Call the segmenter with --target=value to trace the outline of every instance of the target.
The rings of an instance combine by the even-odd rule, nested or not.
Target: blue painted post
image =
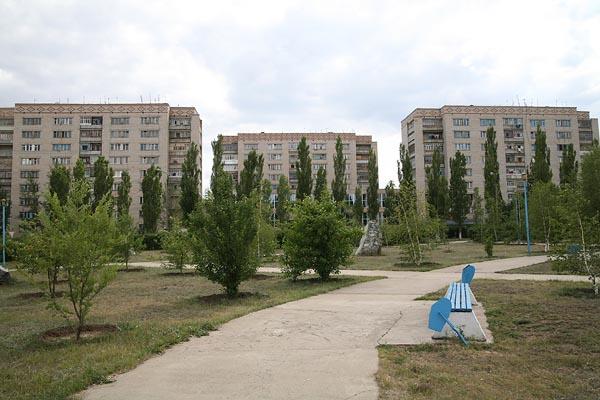
[[[527,189],[527,176],[525,173],[524,178],[525,179],[524,186],[524,191],[525,213],[526,226],[527,246],[529,256],[531,254],[530,235],[529,227],[528,210]]]

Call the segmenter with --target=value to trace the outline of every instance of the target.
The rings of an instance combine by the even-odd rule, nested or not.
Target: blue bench
[[[472,312],[472,307],[470,287],[469,283],[464,283],[451,283],[445,296],[445,297],[449,299],[451,303],[451,312]]]

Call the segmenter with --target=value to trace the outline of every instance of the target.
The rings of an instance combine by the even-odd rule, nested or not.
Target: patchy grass
[[[495,345],[471,343],[469,348],[464,348],[458,341],[441,344],[417,346],[383,346],[379,347],[380,367],[377,376],[381,399],[414,399],[424,398],[447,399],[463,398],[474,399],[599,399],[600,393],[600,297],[594,295],[590,283],[475,280],[472,285],[474,291],[487,310],[486,315],[495,340]]]
[[[167,255],[160,250],[142,250],[130,257],[129,263],[142,262],[161,262],[167,260]]]
[[[13,285],[0,287],[0,399],[63,399],[95,383],[107,382],[110,375],[131,369],[149,357],[192,336],[201,336],[225,322],[254,311],[366,281],[370,278],[340,276],[323,283],[310,277],[293,283],[278,276],[261,274],[259,278],[242,283],[240,289],[245,295],[235,299],[223,298],[221,287],[196,275],[184,274],[165,276],[161,268],[149,268],[144,273],[122,274],[97,297],[87,322],[91,324],[115,324],[121,329],[116,332],[107,332],[76,342],[72,340],[45,340],[44,332],[64,326],[66,322],[46,308],[46,302],[41,298],[22,298],[21,293],[37,292],[37,288],[16,272],[12,272],[17,282]],[[66,290],[64,282],[59,289]]]
[[[559,275],[563,275],[572,274],[572,272],[566,271],[558,271],[553,269],[551,261],[546,261],[541,263],[531,265],[512,269],[499,272],[497,273],[512,274],[536,274]]]

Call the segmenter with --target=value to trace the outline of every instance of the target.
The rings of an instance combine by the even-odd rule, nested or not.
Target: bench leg
[[[451,312],[449,319],[462,333],[466,339],[485,342],[487,339],[479,322],[473,312]],[[446,324],[441,332],[435,332],[432,338],[434,339],[438,339],[454,337],[458,337],[456,333]]]

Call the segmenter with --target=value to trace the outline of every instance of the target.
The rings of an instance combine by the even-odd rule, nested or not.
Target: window
[[[41,147],[40,144],[23,144],[22,147],[22,151],[25,152],[39,152]]]
[[[471,160],[472,160],[470,155],[466,155],[468,156],[465,156],[466,162],[466,164],[471,164]]]
[[[114,173],[113,178],[121,178],[122,176],[123,171],[121,170],[115,170]],[[117,188],[112,190],[118,190],[118,185]]]
[[[54,131],[53,134],[53,138],[71,138],[71,131]]]
[[[572,137],[572,133],[570,132],[557,132],[557,139],[571,139]]]
[[[142,130],[141,133],[141,137],[144,138],[155,138],[159,136],[159,130]]]
[[[191,124],[191,118],[171,118],[170,121],[170,125],[173,126],[190,126]]]
[[[111,143],[110,146],[110,150],[113,151],[128,151],[129,149],[129,143]]]
[[[91,152],[89,151],[101,152],[102,150],[102,143],[81,143],[80,146],[80,151],[83,152]]]
[[[424,127],[429,126],[441,126],[442,124],[442,120],[440,119],[423,119],[422,124]]]
[[[143,116],[145,117],[141,117],[141,124],[159,124],[159,116]]]
[[[467,168],[466,170],[465,168],[465,176],[472,176],[472,170],[471,168]]]
[[[71,163],[71,158],[69,157],[53,157],[52,160],[52,164],[55,165],[70,165]]]
[[[495,126],[496,124],[496,123],[495,119],[480,119],[480,126]]]
[[[23,178],[39,178],[39,171],[35,170],[33,171],[20,171],[20,177]]]
[[[523,125],[523,119],[521,118],[504,118],[503,121],[504,125],[508,125],[520,127]]]
[[[279,174],[269,174],[269,180],[276,181],[278,181],[279,180],[281,175]]]
[[[312,155],[312,159],[315,160],[326,160],[327,156],[326,158],[327,154],[325,153],[313,153]]]
[[[119,157],[109,157],[109,160],[110,164],[128,164],[128,158],[130,158],[126,156],[123,156]]]
[[[463,118],[454,118],[453,121],[453,125],[456,126],[469,126],[469,119]]]
[[[282,170],[282,164],[268,164],[268,170],[272,170],[270,171],[277,170]]]
[[[469,151],[471,150],[471,146],[470,143],[456,143],[455,146],[456,150],[461,151]]]
[[[467,189],[472,189],[473,187],[473,182],[471,181],[466,181],[467,185]]]
[[[288,146],[289,150],[297,150],[298,146],[299,143],[295,142],[290,142]]]
[[[141,151],[158,151],[159,149],[159,144],[157,143],[141,143],[140,146]]]
[[[466,139],[470,138],[470,132],[468,131],[454,131],[454,138],[464,138]]]
[[[414,120],[412,120],[407,124],[407,128],[409,131],[413,129],[414,127]]]
[[[39,117],[27,117],[23,118],[23,125],[41,125],[41,118]]]
[[[312,149],[315,150],[326,150],[326,144],[324,143],[313,143]]]
[[[111,125],[128,125],[129,123],[129,117],[111,117]]]
[[[487,138],[487,131],[480,131],[480,137],[483,138]]]
[[[129,131],[127,130],[114,130],[112,131],[111,132],[111,138],[128,138],[129,136]]]
[[[556,120],[556,127],[571,127],[571,120]]]
[[[256,143],[251,143],[247,144],[244,144],[244,149],[247,150],[257,150],[258,148],[258,144]]]
[[[557,144],[557,151],[561,152],[565,150],[567,150],[568,146],[568,144]]]
[[[54,124],[57,125],[72,125],[72,117],[58,117],[54,118]]]
[[[39,165],[39,158],[21,158],[21,165]]]
[[[53,144],[52,147],[52,151],[58,151],[56,152],[67,151],[71,151],[71,144]]]
[[[282,156],[282,154],[269,154],[268,157],[269,160],[281,160]]]
[[[312,164],[312,168],[313,170],[317,170],[317,171],[321,168],[323,168],[325,171],[327,166],[326,164]]]
[[[533,127],[545,127],[545,120],[543,119],[530,119],[530,126]]]
[[[268,143],[267,147],[268,147],[269,150],[282,150],[282,144],[280,143]]]
[[[22,138],[40,138],[40,131],[22,131]]]
[[[35,213],[30,211],[20,211],[19,214],[19,218],[23,220],[30,220],[34,218],[35,217]]]
[[[348,143],[342,143],[342,150],[346,150],[346,151],[350,150],[350,144]]]
[[[159,157],[157,156],[153,157],[141,157],[141,163],[144,164],[158,164],[159,161]]]

